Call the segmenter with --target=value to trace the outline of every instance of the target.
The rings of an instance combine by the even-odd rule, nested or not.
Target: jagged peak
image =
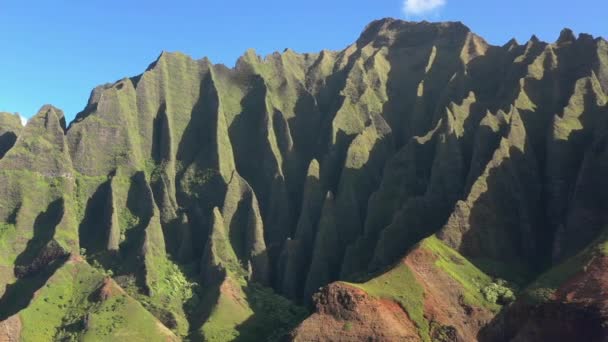
[[[244,54],[239,57],[236,62],[235,67],[236,70],[241,70],[251,68],[251,65],[259,63],[263,61],[262,57],[258,55],[255,49],[254,48],[250,48],[246,50]]]
[[[508,42],[503,45],[503,48],[505,48],[509,50],[515,47],[519,46],[519,42],[515,38],[511,38]]]
[[[540,41],[536,35],[532,35],[530,39],[526,42],[525,46],[525,50],[523,54],[519,56],[515,59],[515,63],[520,63],[524,61],[524,60],[538,49],[543,47],[548,44]]]
[[[596,40],[596,39],[593,35],[585,33],[579,33],[577,40],[580,41],[587,41],[591,42]]]
[[[91,92],[86,106],[83,110],[76,114],[75,118],[70,123],[67,129],[69,130],[72,126],[72,125],[81,121],[91,114],[96,111],[99,102],[104,91],[111,88],[115,84],[111,83],[105,83],[94,88]]]
[[[166,57],[166,53],[167,54],[165,50],[163,50],[153,62],[147,67],[145,71],[149,71],[155,68],[157,64],[161,61],[162,58]]]
[[[0,122],[5,125],[6,121],[6,120],[11,121],[12,121],[15,125],[20,122],[21,126],[25,126],[25,124],[27,120],[18,113],[0,112]],[[25,123],[24,122],[24,120],[26,120]],[[2,128],[4,127],[0,127],[0,129]]]
[[[564,28],[560,33],[560,34],[557,41],[555,42],[558,44],[570,43],[575,42],[576,38],[572,30],[568,28]]]
[[[468,27],[460,21],[431,22],[425,20],[421,21],[407,21],[390,17],[386,17],[381,19],[375,20],[366,26],[363,31],[363,35],[367,33],[377,33],[383,29],[393,30],[397,29],[418,28],[424,27],[425,28],[431,28],[454,29],[452,28],[464,29],[470,31]]]
[[[64,113],[62,110],[55,107],[49,104],[44,104],[38,112],[31,120],[35,120],[38,118],[44,118],[44,124],[45,128],[48,128],[49,120],[52,120],[52,116],[58,120],[60,126],[64,133],[66,132],[66,123]]]
[[[169,59],[174,58],[185,58],[192,59],[190,56],[182,52],[178,51],[170,51],[162,50],[157,60]]]
[[[190,61],[194,61],[194,59],[189,55],[179,51],[170,51],[162,50],[161,52],[154,62],[153,62],[147,67],[145,71],[150,71],[154,69],[159,63],[163,62],[167,62],[174,59],[185,59]],[[202,59],[208,61],[208,59],[206,58]]]
[[[528,42],[530,45],[530,43],[537,44],[535,43],[540,43],[541,41],[534,33],[530,38]]]
[[[256,49],[252,48],[250,48],[246,50],[242,57],[243,58],[248,59],[252,59],[257,61],[261,61],[262,60],[261,56],[257,53]]]
[[[489,44],[481,37],[469,31],[466,36],[464,44],[461,51],[461,60],[466,64],[477,57],[485,54],[489,48]]]
[[[465,38],[471,31],[468,27],[461,22],[434,22],[422,21],[418,22],[412,21],[407,21],[391,18],[385,18],[371,22],[365,28],[357,41],[357,45],[363,46],[375,41],[384,44],[392,44],[400,35],[422,35],[425,37],[429,35],[435,36],[438,35],[461,35]]]

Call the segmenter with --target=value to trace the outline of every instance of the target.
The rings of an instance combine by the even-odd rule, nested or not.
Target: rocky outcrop
[[[292,332],[291,339],[295,341],[318,341],[333,340],[342,341],[365,340],[392,341],[473,341],[486,324],[491,322],[500,307],[493,299],[484,297],[483,290],[492,284],[493,280],[467,261],[459,254],[433,236],[425,240],[410,251],[405,259],[384,272],[375,275],[366,281],[354,283],[336,282],[322,288],[313,297],[315,312]]]
[[[385,341],[420,341],[416,328],[402,308],[396,303],[386,300],[375,299],[362,290],[347,285],[335,283],[322,288],[313,298],[315,308],[315,312],[291,333],[291,341],[360,341],[364,340]]]

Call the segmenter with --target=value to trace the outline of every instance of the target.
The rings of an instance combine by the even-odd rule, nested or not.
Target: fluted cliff
[[[605,259],[603,245],[608,209],[605,153],[608,134],[608,41],[565,29],[555,43],[543,43],[534,36],[525,44],[490,45],[461,23],[416,23],[387,19],[371,22],[355,43],[342,50],[300,55],[290,49],[261,58],[251,49],[232,68],[166,51],[140,75],[95,88],[85,109],[67,126],[61,110],[47,105],[22,128],[17,117],[0,113],[0,266],[0,323],[11,336],[50,339],[72,338],[111,339],[124,328],[139,332],[147,325],[162,327],[156,339],[221,340],[286,337],[307,315],[306,308],[315,307],[315,313],[289,335],[294,340],[309,340],[325,317],[338,322],[322,336],[335,339],[342,329],[353,329],[351,338],[406,338],[443,341],[500,338],[526,340],[534,329],[543,332],[542,312],[560,304],[577,313],[603,306],[598,298],[588,298],[584,307],[561,290],[571,278],[604,270],[583,266]],[[107,301],[89,295],[100,289],[118,293],[113,316],[102,309]],[[122,319],[125,310],[142,310],[141,321]],[[32,327],[39,315],[55,316],[42,327]],[[602,294],[606,287],[600,279],[590,293]],[[533,307],[527,318],[511,313]],[[343,309],[338,297],[356,303]],[[403,324],[392,333],[380,327]],[[555,315],[555,320],[567,320],[569,315]],[[87,273],[83,286],[75,280]],[[396,324],[388,313],[398,311]]]

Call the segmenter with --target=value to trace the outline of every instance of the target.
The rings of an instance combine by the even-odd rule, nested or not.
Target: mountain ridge
[[[67,127],[62,111],[47,105],[22,129],[10,128],[14,139],[1,161],[0,242],[9,247],[0,256],[0,298],[9,301],[20,295],[17,285],[30,297],[51,278],[39,273],[40,265],[63,272],[65,255],[82,255],[88,264],[113,278],[120,287],[177,336],[197,340],[245,339],[261,328],[268,337],[287,334],[305,317],[304,311],[277,294],[305,306],[339,292],[350,295],[350,286],[332,285],[319,298],[312,295],[334,281],[357,282],[371,297],[396,303],[411,321],[398,333],[436,341],[446,334],[460,341],[483,337],[485,325],[497,326],[498,333],[509,330],[490,319],[510,313],[506,293],[534,285],[535,278],[574,258],[596,260],[584,251],[602,237],[608,200],[591,190],[601,185],[608,105],[608,41],[564,29],[555,43],[544,43],[533,36],[524,46],[513,41],[501,46],[490,45],[461,23],[415,23],[385,18],[369,24],[355,43],[342,50],[300,55],[291,50],[262,57],[249,49],[232,68],[164,51],[143,74],[94,88],[87,105]],[[60,324],[48,336],[86,336],[87,327],[74,331]],[[306,320],[291,336],[305,341],[315,320]],[[378,287],[378,279],[395,280],[414,290],[409,296],[398,286]],[[454,304],[450,318],[433,308],[441,299]],[[367,314],[342,316],[335,308],[329,311],[351,325]],[[485,323],[467,327],[465,318],[476,311]],[[61,310],[66,319],[85,306],[74,304]],[[7,311],[23,318],[28,302]],[[562,283],[545,288],[549,303]],[[440,296],[442,284],[452,284],[445,298]],[[276,329],[271,329],[278,312],[283,314]],[[511,335],[530,333],[510,326]],[[368,325],[360,334],[380,333]],[[17,271],[23,268],[35,270],[28,277]],[[323,299],[316,309],[324,313]]]

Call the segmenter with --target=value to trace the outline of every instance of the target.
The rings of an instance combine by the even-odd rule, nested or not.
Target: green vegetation
[[[254,314],[245,302],[242,293],[236,293],[241,298],[232,298],[228,295],[220,293],[217,302],[213,304],[213,311],[201,328],[201,332],[206,340],[215,342],[232,340],[239,336],[238,326],[249,319]],[[241,291],[237,287],[235,291]]]
[[[534,303],[540,303],[548,301],[557,289],[560,286],[571,277],[581,270],[587,258],[584,254],[580,254],[552,268],[537,279],[528,287],[524,290],[525,299],[526,299]]]
[[[147,296],[141,293],[139,288],[132,284],[126,288],[127,292],[133,297],[142,303],[145,308],[152,313],[163,322],[171,322],[170,326],[178,336],[184,337],[188,335],[190,327],[188,320],[188,315],[192,312],[196,311],[196,307],[200,302],[200,290],[198,282],[191,280],[196,278],[194,265],[188,265],[180,266],[170,260],[161,260],[158,261],[158,270],[161,271],[159,279],[151,284],[151,290],[152,296]]]
[[[308,315],[306,310],[293,304],[288,300],[276,294],[270,289],[256,284],[252,284],[245,288],[241,289],[235,284],[228,284],[231,288],[230,293],[221,293],[211,315],[201,330],[206,341],[227,341],[237,338],[244,341],[279,341]]]
[[[2,241],[3,236],[14,230],[15,228],[14,224],[0,223],[0,241]]]
[[[88,327],[83,336],[83,341],[114,341],[118,340],[141,341],[166,341],[175,340],[167,328],[161,327],[157,320],[136,301],[122,293],[106,300],[99,306],[88,316],[87,325]]]
[[[594,257],[602,255],[608,255],[608,231],[604,230],[593,242],[582,251],[572,257],[565,260],[559,264],[553,267],[541,275],[530,284],[524,291],[525,299],[533,303],[544,303],[551,299],[556,290],[566,282],[570,278],[580,272],[585,270],[586,266],[592,261]]]
[[[504,280],[499,280],[495,283],[492,283],[484,287],[481,291],[485,298],[488,302],[503,305],[509,304],[515,301],[515,296],[512,289],[508,285]]]
[[[118,219],[119,219],[119,224],[121,236],[121,241],[124,241],[126,232],[131,229],[139,225],[140,221],[140,218],[132,213],[131,211],[124,207],[120,212]]]
[[[608,255],[608,238],[600,233],[608,206],[605,194],[608,73],[608,42],[581,37],[571,44],[546,45],[533,38],[526,46],[491,47],[460,24],[407,23],[389,19],[372,23],[357,42],[342,51],[300,55],[290,50],[260,58],[250,49],[232,69],[177,53],[164,52],[143,74],[94,89],[87,107],[67,129],[62,111],[47,105],[23,128],[17,116],[0,112],[0,304],[18,297],[22,303],[0,309],[3,314],[17,313],[23,322],[23,341],[82,341],[204,339],[209,341],[279,339],[307,316],[305,310],[275,293],[274,289],[297,302],[307,303],[321,285],[395,265],[415,245],[430,256],[430,271],[448,280],[463,307],[472,306],[495,313],[518,297],[541,303],[598,255]],[[424,311],[425,291],[413,269],[400,262],[389,271],[357,286],[373,296],[399,302],[417,327],[422,340],[451,340],[455,328],[448,322],[429,322]],[[538,271],[557,256],[565,260],[538,277]],[[71,254],[65,264],[53,254]],[[354,329],[349,321],[341,327],[344,332]],[[516,289],[527,286],[522,296]]]
[[[490,292],[494,287],[492,278],[478,269],[469,261],[463,257],[457,252],[446,245],[433,235],[422,242],[421,246],[431,251],[436,258],[435,265],[445,272],[451,277],[462,285],[464,291],[463,296],[464,301],[468,304],[479,307],[485,307],[493,311],[497,311],[501,308],[496,304],[496,300],[489,300],[483,292],[487,287]],[[499,282],[503,285],[506,283]]]
[[[363,284],[348,284],[361,288],[369,294],[378,298],[390,299],[399,303],[408,314],[410,318],[418,327],[421,338],[425,341],[430,341],[429,328],[429,323],[424,317],[424,289],[416,280],[411,270],[404,264],[400,263],[389,271]]]
[[[127,338],[134,341],[165,341],[170,340],[171,333],[160,328],[155,318],[136,301],[127,295],[115,284],[111,280],[104,286],[105,276],[95,269],[82,262],[64,264],[56,272],[38,292],[28,307],[20,312],[20,317],[23,324],[22,339],[28,341],[49,341],[53,340],[70,341],[113,341],[117,339]],[[106,291],[108,298],[102,298],[101,291]]]

